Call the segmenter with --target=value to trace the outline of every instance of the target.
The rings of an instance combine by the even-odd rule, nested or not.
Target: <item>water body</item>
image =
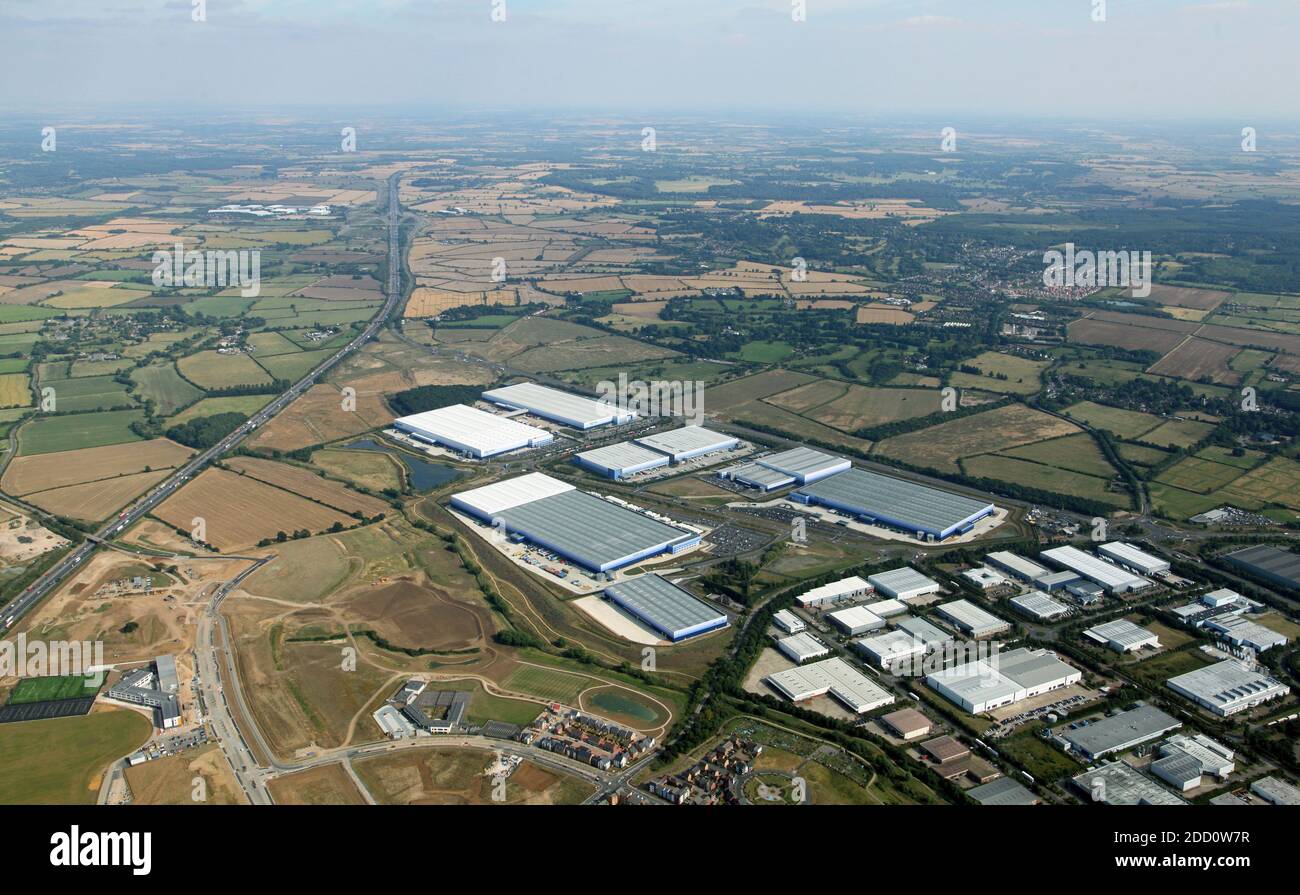
[[[346,445],[347,449],[374,451],[388,454],[397,457],[407,468],[411,486],[417,491],[425,491],[433,489],[461,477],[463,472],[450,465],[422,460],[392,449],[372,439],[363,439]]]
[[[593,695],[585,697],[585,701],[597,709],[613,714],[635,719],[642,722],[651,723],[657,720],[658,715],[652,708],[639,700],[633,699],[620,690],[607,689],[597,692]]]

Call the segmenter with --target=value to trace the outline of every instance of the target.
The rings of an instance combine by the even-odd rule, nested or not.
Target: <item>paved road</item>
[[[320,380],[322,376],[371,339],[387,321],[402,301],[398,189],[399,174],[389,179],[389,265],[386,302],[382,310],[367,326],[363,332],[214,446],[201,452],[176,471],[67,555],[8,604],[1,609],[0,633],[8,632],[18,620],[35,606],[97,549],[99,542],[115,536],[143,517],[209,464],[233,450],[255,429],[273,418]]]

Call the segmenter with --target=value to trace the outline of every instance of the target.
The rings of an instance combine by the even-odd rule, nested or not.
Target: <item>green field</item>
[[[1195,457],[1187,457],[1165,470],[1155,480],[1188,491],[1205,494],[1223,487],[1245,473],[1241,468]]]
[[[516,692],[535,695],[544,699],[562,702],[571,705],[575,704],[578,694],[583,690],[593,686],[596,682],[582,675],[530,666],[520,666],[508,676],[502,684],[507,688]]]
[[[1090,427],[1109,431],[1122,438],[1133,438],[1151,431],[1161,424],[1161,418],[1154,415],[1105,406],[1088,401],[1084,401],[1067,408],[1066,414],[1087,423]]]
[[[1170,420],[1143,434],[1137,439],[1141,442],[1164,448],[1172,447],[1187,448],[1205,438],[1215,428],[1212,424],[1189,420]]]
[[[1107,490],[1108,479],[1101,478],[1038,463],[995,455],[981,455],[962,459],[961,464],[967,474],[980,477],[988,477],[1063,494],[1068,494],[1100,501],[1122,507],[1131,506],[1131,500],[1127,492]]]
[[[1001,451],[999,455],[1028,460],[1107,479],[1115,475],[1116,471],[1111,465],[1091,435],[1084,433],[1034,443]]]
[[[113,376],[90,376],[60,380],[51,386],[55,391],[55,413],[72,413],[134,406],[135,402],[124,386],[114,380]]]
[[[204,351],[181,359],[177,364],[180,373],[193,384],[204,389],[212,389],[235,386],[269,384],[272,379],[258,363],[244,353],[223,355],[213,351]]]
[[[90,678],[78,675],[67,676],[29,677],[20,678],[9,696],[8,704],[17,704],[92,696],[97,693],[102,683],[102,678],[97,676]]]
[[[257,360],[274,378],[295,381],[301,378],[333,354],[333,350],[302,351],[258,358]]]
[[[155,405],[155,412],[161,416],[167,416],[203,397],[204,393],[181,377],[172,363],[138,368],[132,372],[131,377],[137,384],[136,394],[142,399],[151,399]]]
[[[966,366],[975,367],[982,372],[978,375],[959,371],[952,374],[949,384],[958,388],[972,388],[1002,393],[1021,394],[1035,394],[1041,387],[1040,373],[1050,365],[1050,361],[1042,361],[996,352],[987,352],[961,363]]]
[[[747,362],[763,364],[772,364],[779,363],[793,354],[794,349],[789,343],[781,341],[753,341],[744,345],[740,352],[733,352],[730,356]]]
[[[131,423],[143,420],[143,410],[115,411],[39,418],[28,423],[19,433],[19,453],[25,455],[63,451],[141,440],[130,428]]]
[[[112,710],[75,717],[32,721],[0,725],[0,804],[44,804],[87,805],[95,803],[99,778],[110,763],[133,752],[147,741],[153,730],[151,721],[142,714],[127,710]]]
[[[182,412],[167,420],[168,426],[184,423],[190,420],[230,412],[239,412],[250,416],[271,401],[274,396],[268,395],[249,395],[205,398],[189,406]]]

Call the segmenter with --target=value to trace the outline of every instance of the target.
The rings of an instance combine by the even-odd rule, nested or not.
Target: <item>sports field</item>
[[[92,696],[96,694],[103,682],[101,677],[86,677],[79,675],[32,677],[21,677],[11,692],[8,700],[9,704],[18,704]]]

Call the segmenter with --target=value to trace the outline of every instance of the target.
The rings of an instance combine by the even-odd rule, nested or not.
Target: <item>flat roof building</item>
[[[673,642],[725,627],[729,624],[726,614],[662,577],[651,573],[628,578],[606,588],[604,593],[613,602]]]
[[[1178,750],[1151,761],[1150,771],[1178,791],[1185,792],[1200,786],[1202,782],[1203,772],[1200,762],[1188,755]]]
[[[1120,653],[1139,650],[1145,648],[1158,649],[1161,644],[1157,635],[1125,619],[1117,619],[1087,629],[1082,633],[1090,639]]]
[[[993,504],[918,483],[859,469],[847,469],[816,484],[805,485],[790,496],[807,504],[825,506],[852,514],[865,521],[884,524],[929,539],[942,540],[952,535],[969,531],[979,519],[993,514],[996,509]]]
[[[1168,755],[1177,752],[1191,756],[1199,763],[1203,773],[1224,780],[1235,770],[1235,754],[1232,750],[1215,740],[1203,734],[1184,735],[1176,734],[1165,740],[1159,747],[1160,755]]]
[[[1181,722],[1159,709],[1149,705],[1143,705],[1074,729],[1061,731],[1059,736],[1070,745],[1071,749],[1080,753],[1090,760],[1096,760],[1158,738],[1182,726]]]
[[[545,430],[468,406],[456,404],[398,418],[392,423],[395,429],[418,441],[443,446],[474,458],[483,458],[526,448],[538,447],[553,442],[553,435]]]
[[[748,462],[727,469],[721,470],[719,476],[734,481],[751,488],[765,492],[785,487],[795,483],[794,477],[761,465],[755,462]]]
[[[910,567],[905,566],[900,568],[868,576],[868,583],[886,597],[900,600],[905,602],[933,594],[943,590],[940,584]]]
[[[535,416],[583,430],[605,425],[626,423],[638,416],[632,411],[619,408],[609,403],[529,382],[483,391],[482,400],[512,409],[523,410]]]
[[[788,609],[782,609],[773,614],[773,622],[776,626],[787,633],[797,633],[806,629],[806,625],[801,619]]]
[[[932,722],[918,710],[911,708],[904,708],[881,716],[879,720],[904,740],[916,739],[929,733],[932,728]]]
[[[1224,556],[1224,560],[1234,566],[1265,581],[1293,591],[1300,591],[1300,554],[1268,545],[1257,545],[1232,552]]]
[[[885,599],[866,604],[866,608],[876,615],[882,618],[889,618],[893,616],[908,612],[908,606],[900,601],[895,599]]]
[[[667,455],[642,446],[633,442],[622,442],[574,454],[574,463],[616,480],[655,468],[669,466],[670,460]]]
[[[1072,782],[1090,799],[1112,805],[1184,805],[1188,803],[1180,797],[1164,788],[1123,761],[1112,761],[1074,777]]]
[[[943,735],[921,744],[920,749],[934,761],[941,764],[966,758],[970,756],[970,749],[964,744],[950,735]]]
[[[848,608],[828,613],[827,619],[843,632],[848,635],[855,636],[883,628],[885,624],[884,620],[863,606],[854,606]]]
[[[937,609],[938,614],[968,635],[977,639],[1005,632],[1011,628],[1010,624],[964,599],[960,599],[939,605]]]
[[[1038,576],[1047,574],[1048,570],[1036,563],[1012,553],[1005,551],[991,552],[984,557],[986,562],[1004,571],[1025,582],[1031,582]]]
[[[451,505],[511,534],[551,551],[590,570],[600,572],[613,570],[660,553],[677,553],[699,544],[701,533],[677,527],[630,508],[574,488],[538,472],[452,495]]]
[[[1229,659],[1169,679],[1166,683],[1169,688],[1222,718],[1260,705],[1272,699],[1287,695],[1291,691],[1289,687],[1273,678],[1255,671],[1235,660]]]
[[[830,455],[807,447],[799,447],[763,457],[756,458],[754,462],[764,467],[790,477],[800,485],[807,485],[851,468],[851,462],[847,459]]]
[[[1072,571],[1058,571],[1054,572],[1046,572],[1033,579],[1033,584],[1045,592],[1050,593],[1065,589],[1069,585],[1074,582],[1082,581],[1083,579]]]
[[[1257,652],[1262,652],[1288,644],[1288,638],[1282,634],[1248,619],[1236,616],[1207,619],[1202,626],[1206,630],[1213,632],[1235,646],[1247,648]]]
[[[1081,680],[1082,672],[1061,661],[1050,651],[1021,648],[997,655],[996,661],[984,659],[955,666],[927,675],[926,682],[931,688],[972,714],[982,713],[1073,684]]]
[[[953,642],[954,638],[952,634],[939,628],[927,620],[919,617],[909,616],[890,623],[896,628],[920,640],[927,650],[938,648]]]
[[[1116,541],[1103,544],[1097,548],[1099,554],[1115,563],[1140,575],[1153,575],[1170,571],[1171,566],[1169,562],[1139,549],[1131,544]]]
[[[1300,806],[1300,789],[1274,776],[1267,776],[1255,781],[1251,785],[1251,791],[1261,798],[1275,805]]]
[[[824,644],[811,634],[805,631],[777,640],[776,645],[778,649],[794,662],[799,663],[829,655],[831,651],[829,647]]]
[[[1006,584],[1006,578],[991,569],[984,567],[978,567],[961,572],[962,576],[982,590],[988,590]]]
[[[892,673],[901,668],[910,667],[927,653],[927,647],[920,638],[900,630],[894,630],[853,641],[851,647],[865,658],[869,663]]]
[[[1003,777],[989,783],[974,787],[967,791],[967,795],[982,805],[1037,805],[1041,800],[1030,790],[1011,778]]]
[[[765,680],[790,700],[797,702],[829,693],[854,712],[861,714],[894,702],[896,698],[840,658],[836,657],[809,665],[794,668],[768,676]]]
[[[1149,581],[1132,574],[1117,566],[1070,546],[1063,546],[1043,551],[1040,556],[1068,570],[1095,582],[1103,587],[1111,594],[1122,594],[1141,589],[1151,585]]]
[[[667,455],[674,464],[700,456],[721,451],[734,449],[740,443],[738,438],[718,433],[700,426],[692,425],[677,429],[636,438],[634,442],[642,446]]]
[[[1068,606],[1040,591],[1033,591],[1010,599],[1009,604],[1022,614],[1039,621],[1049,621],[1057,619],[1067,614],[1070,610]]]
[[[858,576],[852,576],[811,589],[795,599],[803,607],[823,606],[868,595],[874,591],[872,584]]]

